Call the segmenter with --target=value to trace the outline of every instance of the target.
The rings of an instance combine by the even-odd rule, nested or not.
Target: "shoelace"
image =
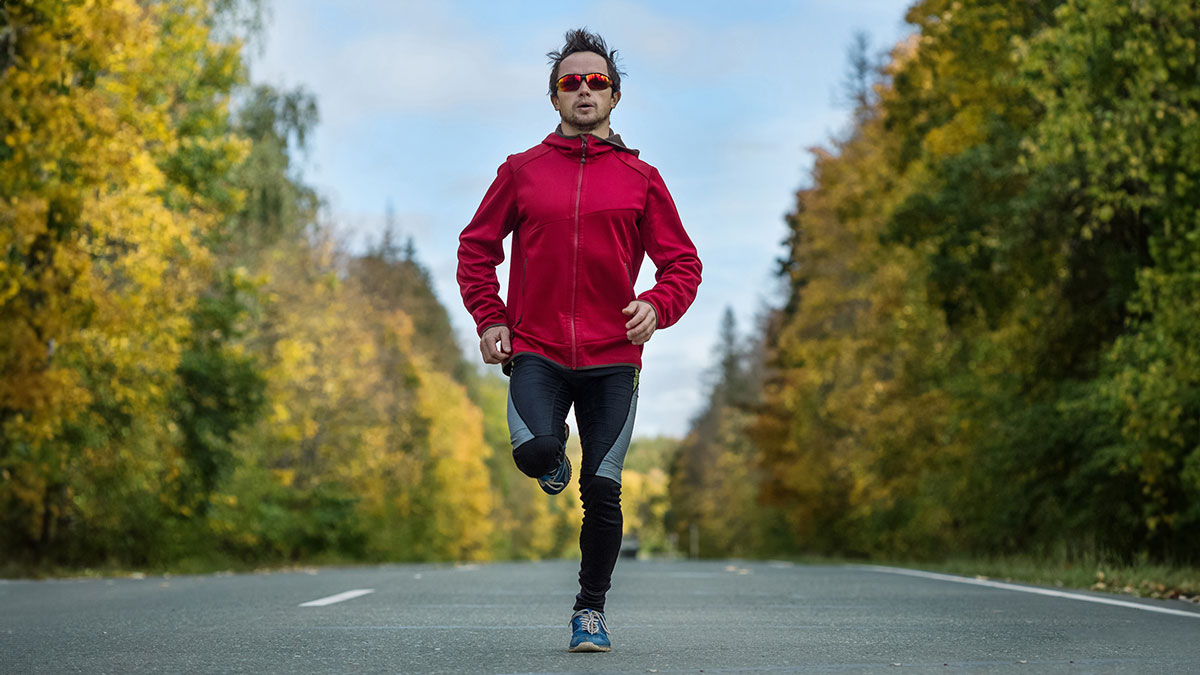
[[[593,610],[589,610],[579,615],[581,622],[581,627],[590,634],[597,634],[602,626],[607,634],[609,631],[607,625],[601,614]]]

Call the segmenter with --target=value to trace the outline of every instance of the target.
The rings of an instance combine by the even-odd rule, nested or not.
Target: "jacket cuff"
[[[643,302],[649,305],[654,312],[656,321],[655,328],[657,329],[666,327],[663,323],[663,316],[653,301],[648,297],[643,297],[645,294],[636,298],[636,300]]]
[[[501,326],[507,327],[507,323],[501,322],[494,322],[489,324],[478,326],[477,329],[477,334],[482,338],[483,333],[492,327]]]

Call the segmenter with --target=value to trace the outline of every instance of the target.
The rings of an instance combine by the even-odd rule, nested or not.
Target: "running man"
[[[501,365],[510,376],[508,418],[515,465],[551,495],[561,493],[571,478],[571,466],[565,454],[567,412],[573,403],[582,447],[579,486],[584,512],[580,537],[581,563],[568,651],[610,651],[611,643],[604,615],[605,600],[622,539],[621,472],[634,421],[643,346],[656,330],[674,325],[694,300],[701,277],[701,263],[660,174],[610,130],[610,114],[622,98],[615,56],[601,37],[583,29],[568,31],[563,49],[550,53],[549,97],[562,123],[537,146],[507,158],[460,238],[457,278],[465,304],[476,324],[483,362]],[[500,299],[496,268],[504,259],[502,240],[512,234],[507,303]],[[647,253],[657,268],[655,286],[637,295],[633,287]]]

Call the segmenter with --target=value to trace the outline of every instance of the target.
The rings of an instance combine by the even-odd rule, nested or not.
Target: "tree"
[[[155,527],[165,505],[150,487],[177,475],[182,458],[162,449],[176,446],[177,432],[164,423],[182,345],[190,335],[185,315],[211,257],[200,243],[241,197],[225,177],[246,149],[224,124],[229,88],[241,75],[238,43],[214,40],[204,19],[210,10],[200,1],[176,0],[146,7],[120,0],[93,3],[33,1],[5,4],[0,113],[0,223],[0,249],[8,253],[0,268],[0,450],[2,530],[6,549],[75,560],[114,558],[143,560],[162,533]]]

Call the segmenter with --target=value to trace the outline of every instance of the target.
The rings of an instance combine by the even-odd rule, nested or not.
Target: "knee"
[[[620,514],[620,498],[621,488],[620,484],[606,477],[592,475],[580,477],[580,494],[585,512],[592,511],[614,511]]]
[[[518,468],[528,476],[536,478],[544,475],[556,468],[561,460],[563,449],[561,442],[555,436],[537,436],[513,449],[513,458]]]

